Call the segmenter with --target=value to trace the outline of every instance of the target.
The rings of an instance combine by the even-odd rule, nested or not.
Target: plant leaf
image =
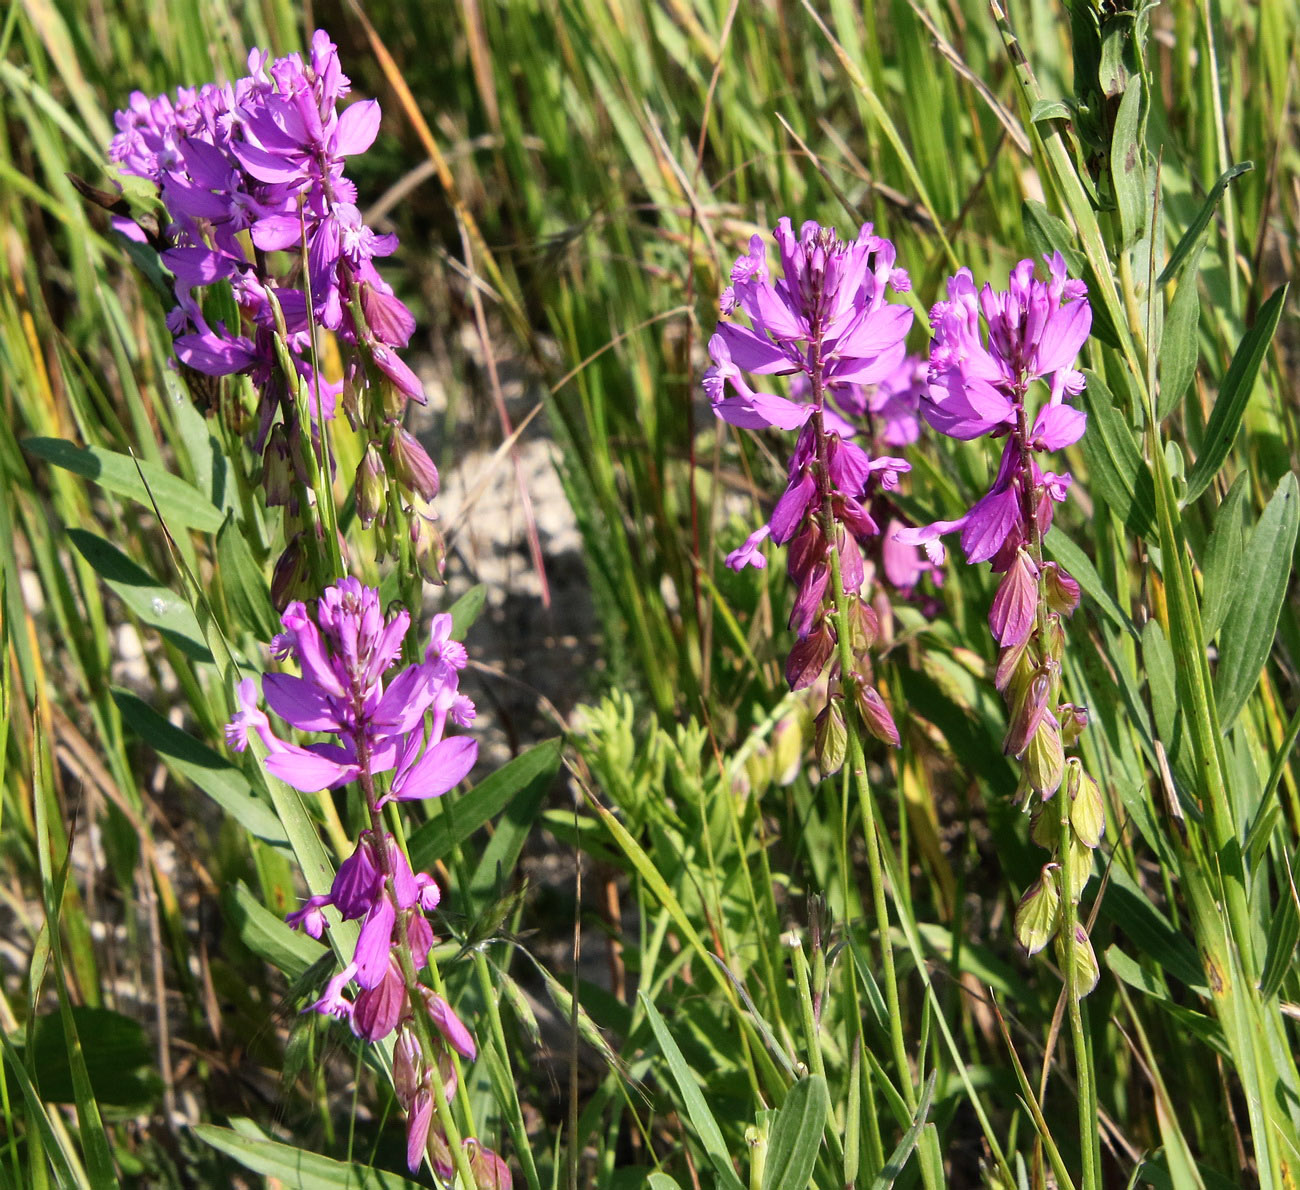
[[[822,1141],[830,1106],[829,1092],[824,1077],[813,1074],[794,1083],[777,1113],[771,1134],[762,1179],[762,1190],[806,1190],[810,1182]]]
[[[1260,518],[1245,549],[1238,595],[1223,629],[1215,690],[1221,730],[1227,733],[1255,687],[1273,644],[1281,609],[1291,575],[1293,555],[1300,522],[1300,487],[1293,472],[1286,474]]]

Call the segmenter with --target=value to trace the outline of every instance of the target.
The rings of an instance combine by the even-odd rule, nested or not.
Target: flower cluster
[[[1072,477],[1043,470],[1034,456],[1074,444],[1086,429],[1086,415],[1068,402],[1083,389],[1084,377],[1074,366],[1092,324],[1084,283],[1068,277],[1060,253],[1046,258],[1048,279],[1036,279],[1033,260],[1022,260],[1012,271],[1005,292],[986,284],[978,293],[969,269],[948,279],[948,299],[935,305],[927,391],[921,399],[921,413],[934,429],[955,439],[1004,438],[1002,457],[990,490],[958,519],[895,532],[904,545],[923,545],[934,562],[942,560],[941,535],[958,531],[968,563],[989,562],[1001,579],[988,616],[1001,652],[995,680],[1011,716],[1003,749],[1021,762],[1021,796],[1034,816],[1034,838],[1054,853],[1070,847],[1071,888],[1061,889],[1060,864],[1050,861],[1017,914],[1017,935],[1032,954],[1058,936],[1062,895],[1076,903],[1088,877],[1105,822],[1101,792],[1076,759],[1064,756],[1088,721],[1086,711],[1061,699],[1064,620],[1079,605],[1079,585],[1061,566],[1043,559],[1042,541],[1051,526],[1054,504],[1065,501]],[[1076,959],[1085,973],[1079,986],[1086,992],[1095,982],[1096,963],[1085,933],[1076,939]],[[1068,796],[1069,837],[1062,839],[1061,816],[1046,805],[1064,782]],[[1039,381],[1044,396],[1032,410],[1031,394]]]
[[[437,471],[425,451],[399,424],[406,400],[426,401],[421,383],[399,355],[416,329],[413,316],[378,273],[375,261],[394,252],[397,237],[372,231],[360,217],[355,186],[345,175],[346,160],[367,150],[377,135],[381,109],[372,99],[337,108],[351,88],[329,36],[318,30],[306,60],[297,53],[272,61],[264,50],[249,54],[248,75],[228,84],[178,89],[175,99],[133,93],[127,108],[116,113],[117,132],[109,152],[125,173],[154,182],[170,220],[162,259],[174,276],[177,305],[168,318],[180,362],[207,376],[249,375],[259,396],[253,449],[263,453],[268,502],[295,505],[287,459],[301,468],[302,449],[293,401],[300,385],[305,386],[313,439],[333,415],[339,396],[354,427],[364,424],[371,443],[362,469],[383,462],[383,495],[390,485],[412,516],[412,535],[425,576],[436,579],[442,562],[430,502],[438,489]],[[315,326],[332,331],[344,349],[345,375],[333,383],[313,369],[310,344]],[[358,472],[358,510],[366,523],[386,515],[387,501],[378,497],[374,474]],[[289,253],[283,278],[273,271],[268,254]],[[137,240],[144,235],[129,219],[117,218],[114,225]],[[271,434],[278,413],[282,423],[276,437]]]
[[[252,678],[239,683],[238,709],[225,732],[232,748],[243,751],[254,732],[266,749],[265,767],[271,774],[303,792],[335,788],[354,781],[361,787],[371,825],[361,833],[354,851],[340,866],[328,893],[312,897],[287,920],[318,940],[327,928],[326,908],[361,924],[353,958],[332,978],[312,1008],[349,1022],[355,1034],[373,1043],[397,1031],[396,1086],[408,1116],[408,1156],[413,1170],[440,1133],[431,1131],[433,1077],[441,1079],[449,1099],[456,1089],[456,1069],[451,1053],[474,1059],[474,1040],[447,1002],[416,979],[427,964],[435,936],[426,915],[439,905],[440,889],[428,874],[413,872],[401,847],[382,826],[381,809],[386,803],[441,796],[466,777],[477,757],[477,743],[469,736],[445,734],[449,725],[468,726],[475,716],[474,704],[459,691],[459,672],[468,661],[464,646],[450,639],[451,617],[436,616],[424,657],[386,678],[398,661],[411,621],[404,609],[385,616],[377,591],[347,577],[325,590],[313,608],[294,601],[281,617],[284,631],[271,642],[274,657],[297,662],[301,676],[273,672],[262,677],[262,697],[279,718],[302,732],[326,732],[332,739],[303,746],[278,736],[261,706]],[[420,1044],[420,1030],[433,1040],[431,1049]],[[416,1026],[417,1013],[432,1027]],[[489,1153],[480,1162],[500,1161]],[[387,775],[384,790],[375,779]]]
[[[908,394],[912,388],[905,343],[913,311],[887,300],[889,290],[906,291],[908,275],[895,266],[895,247],[865,224],[855,240],[841,240],[833,229],[805,222],[797,238],[789,219],[781,219],[774,233],[782,275],[772,278],[763,237],[753,236],[748,253],[738,258],[721,299],[722,318],[708,346],[712,363],[703,380],[717,417],[741,428],[799,430],[788,468],[788,482],[768,521],[726,560],[733,569],[767,564],[759,548],[766,539],[788,547],[787,568],[797,592],[789,622],[798,639],[787,661],[786,677],[795,690],[812,685],[826,668],[838,642],[837,612],[843,610],[851,627],[851,653],[861,669],[869,668],[865,653],[876,633],[875,615],[865,597],[865,546],[881,532],[870,510],[872,494],[893,489],[910,464],[894,456],[873,457],[854,440],[858,430],[843,414],[870,410],[869,385],[882,395],[876,409],[894,422],[893,442],[914,438],[915,415],[908,421]],[[865,721],[881,737],[897,743],[897,732],[888,710],[866,674],[854,672],[852,684]],[[791,398],[753,390],[745,374],[794,376]],[[837,610],[832,571],[837,570],[848,607]]]

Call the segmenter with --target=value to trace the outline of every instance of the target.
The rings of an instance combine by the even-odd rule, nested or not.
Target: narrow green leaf
[[[1232,612],[1223,628],[1215,690],[1221,730],[1228,731],[1255,687],[1262,668],[1272,648],[1281,609],[1291,575],[1293,554],[1300,522],[1300,487],[1293,472],[1283,478],[1251,535],[1243,557],[1242,578]]]
[[[1086,371],[1087,383],[1081,400],[1088,414],[1088,426],[1081,443],[1088,470],[1089,484],[1123,519],[1131,530],[1146,539],[1154,538],[1156,518],[1153,479],[1131,430],[1115,403],[1113,396],[1103,379],[1096,372]]]
[[[872,1182],[872,1190],[889,1190],[903,1171],[912,1152],[918,1143],[926,1123],[933,1097],[937,1072],[931,1071],[920,1100],[912,1123],[888,1158],[881,1172]]]
[[[1215,514],[1213,529],[1206,545],[1203,568],[1202,619],[1207,642],[1217,635],[1231,609],[1239,600],[1241,592],[1241,569],[1245,538],[1244,514],[1250,489],[1249,473],[1243,470],[1238,476]]]
[[[217,536],[217,562],[216,573],[226,604],[239,626],[251,632],[261,641],[268,641],[281,630],[271,601],[269,585],[262,570],[257,564],[242,532],[229,515]]]
[[[1124,248],[1134,244],[1144,230],[1147,210],[1147,189],[1145,179],[1144,149],[1140,141],[1145,80],[1136,73],[1130,78],[1116,115],[1112,139],[1110,164],[1114,195],[1120,218]]]
[[[789,1090],[785,1100],[778,1112],[771,1133],[761,1185],[763,1190],[806,1190],[810,1182],[822,1141],[830,1106],[830,1097],[825,1078],[814,1074],[796,1082]]]
[[[226,915],[240,939],[251,951],[272,964],[292,981],[300,979],[316,962],[329,953],[326,947],[291,927],[281,918],[263,906],[241,882],[224,889],[222,900]]]
[[[684,1105],[688,1119],[699,1137],[724,1186],[729,1190],[745,1190],[732,1165],[722,1134],[691,1070],[658,1010],[644,991],[638,991],[638,997],[661,1050],[666,1059]]]
[[[1148,686],[1158,739],[1163,742],[1170,757],[1174,756],[1176,749],[1175,726],[1178,713],[1175,664],[1172,651],[1157,620],[1151,618],[1144,627],[1142,635],[1143,656],[1148,678]]]
[[[282,844],[288,842],[285,830],[271,807],[255,795],[250,784],[241,771],[213,750],[167,720],[137,696],[127,690],[113,689],[112,696],[126,725],[157,752],[171,771],[187,779],[209,796],[243,827],[259,838],[272,843]]]
[[[1176,276],[1184,261],[1189,255],[1206,229],[1229,183],[1237,177],[1253,169],[1253,162],[1248,161],[1235,164],[1224,171],[1211,189],[1195,218],[1182,237],[1158,279],[1158,284],[1163,285]]]
[[[452,637],[457,640],[463,640],[465,635],[479,617],[485,604],[487,591],[486,584],[479,583],[464,592],[448,610],[452,618]]]
[[[193,1130],[198,1137],[213,1147],[233,1158],[250,1171],[276,1179],[288,1190],[416,1190],[418,1184],[396,1174],[353,1163],[343,1163],[305,1149],[268,1140],[246,1137],[231,1129],[207,1125],[196,1125]]]
[[[154,1049],[140,1023],[108,1008],[74,1004],[69,1013],[78,1038],[91,1092],[101,1104],[145,1110],[161,1093],[161,1081],[153,1069]],[[41,1097],[49,1102],[70,1103],[76,1102],[76,1087],[70,1057],[70,1044],[62,1013],[45,1013],[35,1020],[27,1055],[36,1072]]]
[[[1274,291],[1261,307],[1255,324],[1242,339],[1225,376],[1207,426],[1200,454],[1187,479],[1187,489],[1183,503],[1196,500],[1215,477],[1230,451],[1242,421],[1267,349],[1272,340],[1284,307],[1288,286],[1284,283]]]
[[[184,480],[164,470],[157,464],[98,447],[80,447],[62,438],[27,438],[20,443],[24,450],[46,461],[90,480],[115,493],[126,496],[149,508],[153,506],[149,491],[175,524],[210,533],[216,532],[222,524],[222,513],[200,492]]]
[[[101,537],[81,529],[70,529],[67,533],[78,551],[106,583],[141,620],[155,628],[192,660],[211,663],[213,658],[203,639],[203,634],[194,613],[188,604],[117,547]]]
[[[1169,306],[1160,340],[1159,365],[1158,420],[1163,421],[1176,409],[1195,375],[1199,354],[1199,300],[1197,273],[1204,245],[1200,244],[1189,259],[1188,266],[1180,277],[1177,290]]]
[[[1300,904],[1297,900],[1297,893],[1288,863],[1285,873],[1285,881],[1281,881],[1280,903],[1274,912],[1270,923],[1265,953],[1266,957],[1260,980],[1260,993],[1266,1000],[1270,1000],[1278,993],[1287,974],[1291,971],[1296,947],[1300,940]]]

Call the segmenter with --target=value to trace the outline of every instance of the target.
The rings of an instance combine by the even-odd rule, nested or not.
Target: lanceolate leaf
[[[1184,261],[1190,254],[1205,231],[1229,183],[1237,177],[1253,169],[1253,162],[1248,161],[1234,164],[1220,176],[1212,188],[1194,220],[1182,237],[1158,279],[1161,286],[1176,276]]]
[[[148,508],[153,508],[150,492],[172,524],[214,533],[221,527],[222,515],[205,496],[187,482],[152,463],[98,447],[80,447],[62,438],[27,438],[21,444],[24,450],[48,462],[91,480],[110,491],[127,496]]]
[[[193,1130],[203,1141],[232,1157],[247,1169],[274,1179],[287,1190],[416,1190],[417,1184],[396,1174],[353,1163],[340,1162],[300,1147],[282,1144],[274,1141],[243,1136],[230,1129],[198,1124]]]
[[[1250,488],[1248,472],[1243,471],[1237,478],[1216,513],[1212,532],[1205,548],[1203,571],[1202,616],[1206,639],[1212,639],[1223,625],[1230,609],[1240,597],[1241,569],[1244,541],[1243,514]]]
[[[1222,731],[1229,730],[1254,688],[1261,669],[1271,651],[1281,609],[1292,570],[1292,561],[1300,519],[1300,487],[1293,473],[1288,473],[1282,480],[1251,535],[1244,554],[1241,581],[1231,614],[1223,627],[1219,666],[1215,681],[1216,697]]]
[[[1206,430],[1200,454],[1188,478],[1184,504],[1195,500],[1211,482],[1227,457],[1242,422],[1264,356],[1277,328],[1288,289],[1288,285],[1281,285],[1262,305],[1255,324],[1242,339],[1224,379]]]
[[[1132,433],[1104,380],[1089,370],[1082,400],[1088,414],[1088,429],[1081,442],[1087,464],[1091,487],[1120,515],[1131,530],[1149,540],[1155,536],[1155,509],[1153,480]]]
[[[805,1190],[810,1181],[822,1140],[830,1105],[829,1092],[824,1078],[814,1074],[795,1083],[790,1089],[777,1115],[772,1129],[762,1181],[762,1190]]]

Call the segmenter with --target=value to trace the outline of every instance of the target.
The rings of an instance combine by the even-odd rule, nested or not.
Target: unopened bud
[[[1089,717],[1086,707],[1071,704],[1062,704],[1058,709],[1058,717],[1061,728],[1063,745],[1068,748],[1073,746],[1089,723]]]
[[[289,501],[293,492],[294,470],[290,457],[289,443],[282,423],[277,423],[271,430],[263,455],[262,485],[264,490],[267,507],[285,506]]]
[[[508,1166],[496,1153],[488,1149],[472,1138],[467,1138],[463,1143],[469,1158],[469,1167],[477,1190],[512,1190],[512,1177]]]
[[[845,761],[847,750],[847,732],[840,699],[836,697],[831,699],[815,719],[815,753],[823,777],[832,775],[841,769]]]
[[[1015,937],[1028,954],[1035,954],[1042,950],[1057,932],[1060,915],[1060,895],[1055,874],[1057,864],[1049,863],[1043,867],[1040,877],[1023,895],[1015,913],[1014,924]]]
[[[434,500],[440,488],[439,474],[431,458],[416,438],[399,426],[391,436],[389,442],[396,478],[406,488],[418,494],[426,501]]]
[[[1025,750],[1024,759],[1025,772],[1031,786],[1045,799],[1050,798],[1060,786],[1064,769],[1064,756],[1058,726],[1054,718],[1049,715],[1043,718]]]
[[[877,738],[894,747],[900,747],[900,736],[892,715],[877,690],[859,675],[855,674],[853,684],[856,695],[856,706],[866,728]]]
[[[422,1069],[423,1063],[419,1041],[410,1029],[404,1027],[399,1031],[393,1054],[394,1089],[399,1101],[405,1109],[409,1110],[418,1092],[424,1084]]]
[[[434,585],[441,585],[444,581],[443,574],[446,558],[446,548],[444,539],[433,518],[417,511],[410,513],[410,536],[417,565],[425,580]]]
[[[1077,608],[1080,598],[1080,590],[1078,582],[1056,563],[1050,562],[1045,565],[1043,574],[1045,594],[1049,607],[1055,612],[1068,616]]]
[[[796,641],[788,656],[785,668],[785,675],[792,690],[802,690],[813,684],[822,674],[834,648],[834,637],[831,628],[824,620],[807,636]]]
[[[308,577],[308,568],[301,533],[292,539],[275,564],[271,581],[271,597],[277,610],[283,612],[296,593],[305,585]]]
[[[1099,978],[1099,966],[1086,929],[1080,924],[1076,924],[1073,951],[1073,969],[1075,993],[1079,999],[1087,995],[1096,987]],[[1063,969],[1068,961],[1065,942],[1065,934],[1060,934],[1057,939],[1056,948],[1059,962]]]
[[[357,470],[354,488],[356,512],[363,526],[368,529],[377,519],[385,521],[386,497],[386,475],[382,458],[379,453],[376,443],[372,441],[367,446]]]
[[[855,599],[849,602],[850,645],[853,656],[860,656],[870,650],[877,640],[879,633],[879,619],[877,613],[868,603],[861,599]]]

